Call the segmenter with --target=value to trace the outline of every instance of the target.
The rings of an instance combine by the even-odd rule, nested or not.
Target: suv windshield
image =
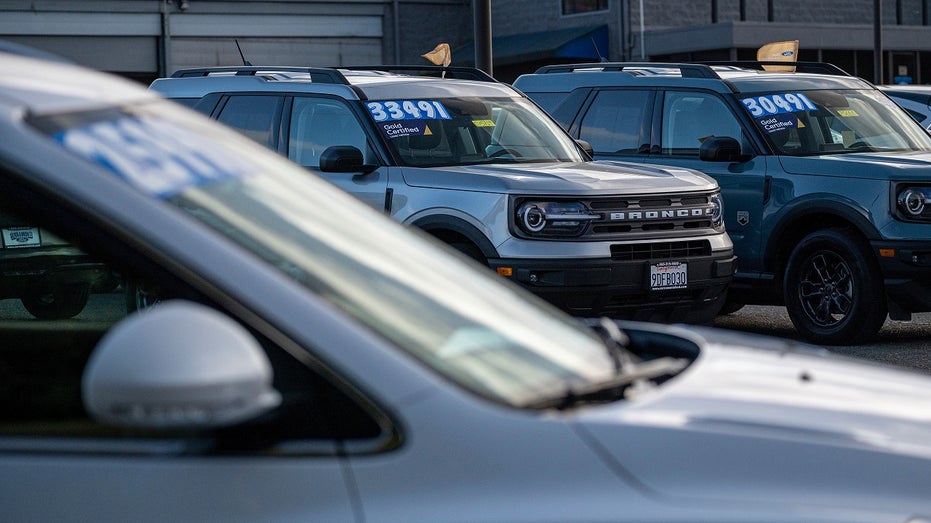
[[[520,407],[563,392],[567,387],[604,380],[614,375],[604,343],[590,330],[545,305],[533,306],[537,298],[503,282],[491,273],[474,269],[467,260],[447,253],[362,204],[349,195],[242,136],[191,117],[182,107],[163,102],[125,112],[116,110],[33,118],[31,123],[72,152],[111,171],[141,191],[161,199],[243,247],[449,379],[474,392],[503,403]],[[531,111],[506,102],[507,114],[529,119]],[[448,104],[451,114],[461,115],[455,104]]]
[[[757,93],[751,94],[742,93],[737,95],[764,136],[780,155],[805,156],[870,151],[931,151],[931,138],[906,113],[880,92],[869,90],[807,90],[805,91]]]
[[[509,162],[575,162],[583,160],[578,147],[568,135],[533,104],[522,98],[445,98],[429,100],[386,100],[365,102],[368,112],[393,153],[405,166],[430,167]]]

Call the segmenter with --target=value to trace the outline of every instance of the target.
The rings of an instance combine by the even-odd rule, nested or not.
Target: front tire
[[[785,274],[783,291],[788,314],[797,331],[809,342],[828,345],[843,345],[855,340],[861,342],[874,336],[882,326],[887,314],[882,278],[876,260],[870,255],[866,242],[845,229],[828,229],[810,233],[797,246],[790,256]]]
[[[79,314],[85,307],[89,299],[90,285],[69,285],[67,286],[60,286],[49,289],[35,291],[22,297],[21,301],[25,309],[36,318],[42,320],[54,320],[70,318]]]

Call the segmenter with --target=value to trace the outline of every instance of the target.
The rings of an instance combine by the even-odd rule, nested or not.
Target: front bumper
[[[641,259],[509,259],[489,259],[489,265],[500,274],[510,274],[509,278],[545,300],[575,316],[599,316],[646,321],[699,323],[711,323],[723,304],[725,291],[732,279],[736,266],[736,260],[731,249],[700,256],[664,257]],[[679,289],[651,289],[651,265],[672,261],[687,264],[688,274],[687,287]]]
[[[931,243],[924,241],[919,242],[897,241],[877,241],[872,243],[873,251],[877,256],[883,278],[890,316],[894,319],[908,320],[910,313],[931,311]]]

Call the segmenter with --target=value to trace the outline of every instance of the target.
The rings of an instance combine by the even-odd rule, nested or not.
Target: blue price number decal
[[[752,116],[756,117],[786,113],[805,111],[813,111],[817,109],[815,105],[803,93],[785,93],[779,94],[765,95],[745,98],[741,100]]]
[[[366,105],[375,122],[379,122],[391,120],[451,119],[451,117],[441,102],[437,100],[405,100],[401,101],[390,101],[370,102]]]

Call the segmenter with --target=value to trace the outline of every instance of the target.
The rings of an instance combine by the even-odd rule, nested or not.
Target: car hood
[[[423,168],[404,167],[402,171],[406,184],[417,187],[509,193],[538,194],[594,195],[609,192],[648,194],[675,191],[704,191],[713,189],[717,186],[715,181],[697,171],[683,168],[654,166],[612,161],[594,161],[590,162],[559,162],[502,164]]]
[[[733,346],[726,336],[703,344],[701,356],[688,369],[662,386],[631,399],[578,414],[579,433],[642,488],[662,497],[724,500],[758,503],[810,504],[896,510],[931,511],[931,377],[794,348],[791,343],[771,340],[762,351]]]
[[[928,179],[931,174],[931,152],[910,152],[908,153],[852,153],[805,157],[780,156],[779,160],[786,172],[796,174],[835,176],[845,178],[853,178],[891,180]]]

